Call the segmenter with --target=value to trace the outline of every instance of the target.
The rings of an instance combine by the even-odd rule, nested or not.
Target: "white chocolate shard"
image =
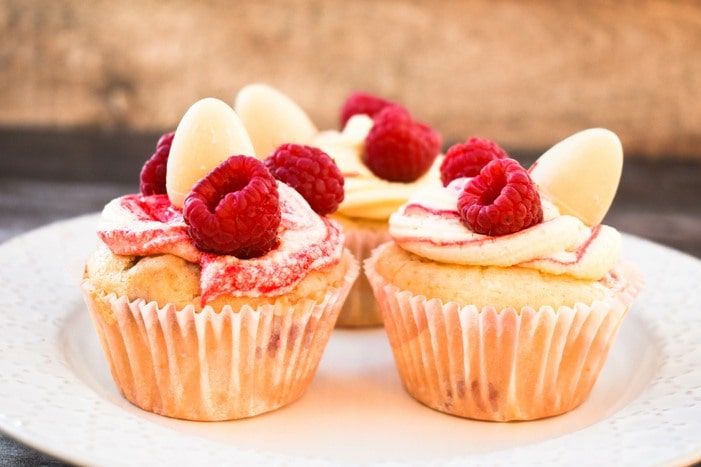
[[[183,201],[197,182],[218,165],[232,155],[242,155],[253,156],[254,152],[253,146],[243,124],[231,106],[216,98],[204,98],[193,104],[184,115],[177,128],[173,139],[167,164],[166,186],[169,199],[175,207],[182,208]]]
[[[281,144],[288,143],[308,144],[318,131],[311,119],[296,103],[284,94],[268,85],[255,83],[245,86],[239,92],[235,100],[234,109],[241,119],[251,139],[257,157],[262,160]]]
[[[578,132],[556,144],[539,157],[529,170],[531,178],[537,183],[542,193],[547,197],[560,209],[561,213],[576,216],[589,226],[600,224],[610,207],[617,190],[621,176],[623,161],[623,152],[621,143],[616,134],[609,130],[601,128],[593,128]]]

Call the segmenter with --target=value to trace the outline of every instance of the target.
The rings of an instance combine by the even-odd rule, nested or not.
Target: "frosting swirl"
[[[544,218],[541,223],[513,234],[501,236],[491,236],[474,233],[462,223],[457,208],[457,198],[470,178],[462,178],[453,181],[448,187],[433,186],[416,193],[389,220],[389,233],[402,248],[423,257],[440,262],[465,265],[510,267],[515,266],[529,268],[552,274],[566,274],[577,278],[599,280],[614,266],[619,256],[621,239],[617,229],[603,225],[588,227],[576,217],[561,214],[556,207],[541,194]]]
[[[138,194],[127,195],[111,201],[104,208],[97,232],[99,237],[116,255],[143,256],[162,254],[171,254],[200,265],[202,302],[206,303],[221,295],[244,296],[279,295],[289,292],[311,271],[322,269],[338,262],[342,254],[344,237],[337,222],[315,214],[300,194],[286,184],[278,182],[281,206],[281,222],[278,234],[279,245],[262,256],[250,259],[241,259],[228,255],[220,255],[199,251],[190,237],[181,212],[172,207],[166,195],[143,196]]]
[[[310,144],[319,147],[333,158],[344,176],[345,182],[344,188],[345,197],[337,212],[348,217],[352,217],[376,220],[387,220],[418,188],[439,183],[440,158],[437,158],[430,170],[419,179],[411,183],[390,182],[374,175],[362,160],[365,139],[372,127],[374,121],[366,115],[355,115],[348,122],[342,132],[329,130],[318,133]]]

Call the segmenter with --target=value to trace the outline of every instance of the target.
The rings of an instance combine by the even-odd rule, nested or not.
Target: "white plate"
[[[626,319],[602,373],[589,399],[580,408],[561,416],[533,422],[493,423],[465,420],[430,410],[411,399],[401,387],[383,330],[335,331],[312,384],[304,398],[282,410],[247,420],[213,423],[197,423],[170,419],[143,412],[126,402],[114,387],[78,288],[83,260],[95,245],[96,214],[53,224],[11,240],[0,247],[0,430],[42,451],[71,462],[95,465],[269,464],[284,465],[375,464],[539,464],[685,464],[701,457],[701,262],[690,256],[626,234],[623,255],[637,264],[648,282]]]

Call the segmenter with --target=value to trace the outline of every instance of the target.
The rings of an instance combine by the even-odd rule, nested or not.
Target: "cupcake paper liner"
[[[342,285],[329,290],[321,303],[305,299],[293,306],[267,305],[254,309],[246,305],[237,311],[226,305],[219,313],[208,307],[197,313],[191,305],[179,310],[171,303],[160,308],[155,302],[148,303],[141,299],[130,301],[126,298],[96,291],[86,279],[81,286],[115,384],[126,399],[144,410],[175,418],[204,421],[239,419],[274,410],[290,403],[301,397],[312,380],[345,298],[358,274],[359,265],[353,260]]]
[[[337,320],[337,327],[368,327],[382,325],[382,316],[378,305],[373,295],[372,289],[365,275],[361,273],[353,286]],[[360,262],[369,257],[374,248],[390,239],[388,230],[354,229],[345,229],[346,240],[345,247],[351,251]]]
[[[408,392],[418,401],[439,411],[467,418],[495,421],[530,420],[557,415],[574,409],[586,399],[596,381],[621,324],[642,283],[641,278],[635,270],[627,268],[621,275],[627,282],[615,298],[586,305],[579,303],[572,307],[561,306],[556,309],[546,306],[536,309],[527,306],[518,311],[511,307],[499,310],[492,307],[461,306],[453,302],[446,303],[398,289],[376,272],[374,266],[377,256],[373,256],[365,262],[365,270],[381,308],[387,334],[402,383]]]

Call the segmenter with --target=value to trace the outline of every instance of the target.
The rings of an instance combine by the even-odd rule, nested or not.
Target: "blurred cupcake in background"
[[[438,170],[441,138],[438,132],[415,119],[407,109],[397,103],[366,93],[353,93],[345,100],[340,112],[340,130],[319,131],[306,113],[291,99],[279,91],[264,84],[256,83],[243,87],[236,96],[234,108],[248,130],[257,156],[262,159],[269,156],[278,146],[291,142],[319,148],[334,160],[344,177],[344,198],[332,218],[340,223],[346,236],[346,247],[362,262],[374,247],[389,239],[387,222],[391,214],[418,188],[431,184],[439,184]],[[338,318],[337,325],[347,327],[377,326],[382,324],[382,318],[366,278],[362,274],[356,282]]]
[[[415,120],[407,109],[393,102],[366,93],[354,93],[346,101],[341,110],[340,123],[343,131],[320,131],[311,143],[320,147],[335,160],[345,178],[345,198],[338,210],[333,216],[343,227],[346,234],[346,246],[362,262],[375,247],[389,239],[388,222],[390,215],[418,189],[425,186],[439,183],[438,172],[441,138],[439,133],[427,125]],[[338,326],[353,327],[382,325],[382,317],[366,277],[362,274],[356,283],[339,317]]]

